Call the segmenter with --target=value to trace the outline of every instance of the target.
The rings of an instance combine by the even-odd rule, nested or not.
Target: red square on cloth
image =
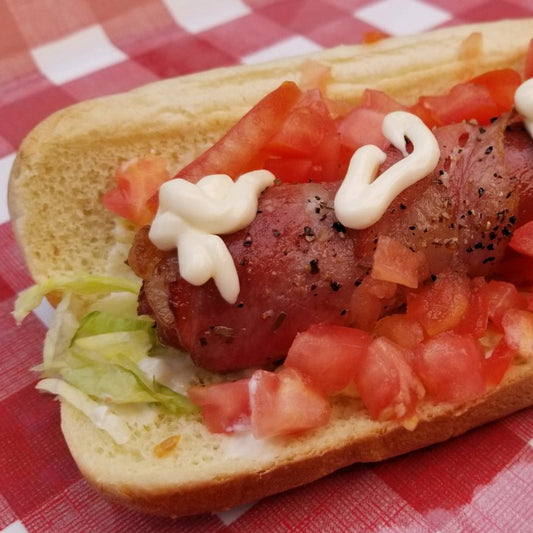
[[[175,33],[183,33],[172,18],[167,8],[162,1],[140,0],[117,0],[112,2],[95,2],[92,7],[99,22],[108,37],[114,45],[130,56],[140,53],[163,43]]]
[[[91,25],[96,21],[91,8],[91,2],[86,1],[58,0],[26,0],[22,2],[10,2],[8,8],[15,24],[30,49],[49,42]]]
[[[156,74],[133,61],[128,60],[97,71],[81,78],[76,79],[63,85],[62,89],[78,101],[84,100],[129,90],[135,87],[137,87],[160,79]]]
[[[528,445],[513,432],[500,423],[494,423],[475,430],[456,439],[429,448],[376,465],[375,472],[383,481],[397,493],[414,509],[423,515],[432,517],[432,527],[440,528],[445,525],[440,522],[449,520],[449,515],[456,515],[458,510],[472,499],[481,488],[491,483],[495,477],[507,467]],[[490,517],[477,516],[476,522],[482,522],[490,531]],[[436,507],[440,512],[435,513]]]
[[[457,18],[448,25],[457,24],[463,21],[468,23],[489,21],[501,19],[503,13],[505,18],[515,18],[532,16],[533,10],[533,6],[529,0],[520,1],[520,0],[503,1],[495,0],[473,0],[466,2],[463,0],[436,0],[431,3],[437,5],[450,12]]]
[[[66,445],[61,435],[58,404],[51,396],[45,397],[34,389],[33,382],[0,402],[0,423],[3,433],[0,451],[0,484],[4,497],[18,516],[22,517],[41,506],[54,494],[58,494],[79,478],[80,474],[72,461],[64,461],[67,454]]]
[[[332,47],[341,44],[358,44],[362,42],[366,33],[372,32],[377,30],[377,28],[359,19],[353,18],[345,18],[330,21],[309,32],[308,35],[311,39],[325,47]]]
[[[20,143],[27,133],[37,124],[53,112],[75,102],[74,98],[61,88],[45,83],[43,88],[36,94],[30,95],[13,102],[0,106],[0,115],[2,119],[0,122],[0,135],[9,141],[13,146],[18,147]]]
[[[253,12],[236,20],[225,23],[204,31],[197,35],[218,49],[230,52],[236,60],[262,49],[266,48],[292,36],[292,32],[288,31],[282,26],[257,12]],[[247,27],[247,31],[242,30]]]
[[[234,64],[237,59],[213,46],[199,37],[194,37],[184,33],[165,39],[165,43],[132,57],[135,61],[161,78],[166,78],[190,73],[220,66]]]
[[[307,36],[316,28],[328,24],[345,16],[345,12],[328,2],[320,0],[295,0],[290,2],[281,2],[273,3],[256,10],[261,16],[266,17],[289,29],[294,32]]]

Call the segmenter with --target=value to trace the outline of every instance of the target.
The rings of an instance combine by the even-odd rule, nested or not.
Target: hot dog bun
[[[521,71],[533,29],[533,18],[443,29],[418,36],[387,39],[372,45],[338,47],[304,57],[298,57],[252,66],[229,67],[155,83],[127,93],[81,103],[58,112],[40,124],[25,138],[14,164],[9,185],[9,204],[14,230],[34,280],[41,281],[52,275],[79,272],[125,274],[124,264],[132,232],[118,223],[99,201],[103,192],[111,187],[114,169],[124,160],[153,151],[167,157],[171,171],[177,171],[216,140],[258,100],[285,80],[299,81],[305,64],[311,59],[331,67],[332,80],[326,96],[357,102],[366,87],[379,88],[405,103],[412,103],[419,94],[441,94],[455,84],[487,70],[512,66]],[[337,469],[357,462],[378,461],[440,442],[533,404],[533,360],[514,365],[500,385],[472,403],[457,405],[424,403],[417,428],[411,432],[397,422],[373,422],[357,399],[337,399],[330,425],[298,437],[265,442],[209,433],[198,415],[174,417],[162,413],[147,426],[140,418],[134,437],[120,446],[67,402],[61,404],[62,431],[74,458],[84,476],[99,491],[114,500],[150,513],[178,516],[222,510],[312,481]],[[154,454],[154,447],[171,436],[180,436],[175,450],[161,458]]]

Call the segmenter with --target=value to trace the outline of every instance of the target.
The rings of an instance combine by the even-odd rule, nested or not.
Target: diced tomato
[[[392,419],[402,419],[410,417],[413,413],[417,403],[424,395],[424,388],[412,369],[411,364],[413,353],[384,337],[378,337],[370,345],[361,363],[361,367],[356,379],[356,388],[372,418],[381,420]]]
[[[488,124],[490,119],[499,115],[498,109],[491,96],[489,90],[485,87],[480,87],[467,83],[454,86],[447,95],[441,96],[424,96],[419,99],[420,106],[428,112],[432,120],[434,125],[440,126],[453,123],[457,123],[467,120],[475,119],[481,124]]]
[[[463,318],[455,329],[456,333],[471,334],[477,338],[483,336],[487,329],[489,318],[489,295],[486,281],[483,277],[475,278],[470,281],[470,296],[467,314]]]
[[[310,160],[309,172],[302,178],[285,176],[285,181],[296,182],[313,180],[322,181],[330,181],[338,179],[338,167],[340,146],[336,126],[325,101],[317,89],[305,92],[273,137],[269,140],[264,148],[265,153],[272,157],[282,158],[289,162],[293,158]],[[281,179],[276,173],[276,178]]]
[[[510,309],[524,309],[526,306],[526,300],[518,291],[515,285],[511,283],[502,281],[492,280],[487,283],[488,303],[488,313],[491,323],[502,332],[502,318],[506,311]]]
[[[529,45],[528,52],[526,58],[524,70],[524,79],[528,79],[533,77],[533,40],[532,38]]]
[[[407,110],[408,108],[384,92],[376,89],[365,89],[361,97],[360,106],[368,109],[372,109],[380,112],[386,114],[394,111]]]
[[[353,151],[366,144],[373,144],[385,151],[391,142],[382,134],[382,123],[385,115],[393,111],[407,109],[403,105],[399,103],[391,97],[381,91],[376,90],[366,89],[363,93],[360,104],[339,121],[338,128],[341,144],[349,148]]]
[[[328,394],[342,391],[353,381],[360,364],[372,339],[369,333],[358,329],[325,324],[318,324],[297,335],[290,348],[284,363],[287,368],[294,368],[309,378],[316,387]]]
[[[286,183],[300,183],[308,181],[312,168],[313,163],[311,158],[302,158],[270,157],[265,160],[264,169],[268,170],[274,174],[276,178]]]
[[[415,352],[415,369],[427,390],[429,396],[438,401],[465,401],[475,398],[484,393],[485,387],[483,368],[485,352],[479,341],[470,335],[460,335],[451,331],[446,331],[427,340],[418,347]]]
[[[379,111],[368,109],[361,107],[356,107],[345,117],[340,122],[338,128],[341,144],[346,147],[352,152],[367,144],[372,144],[385,151],[391,142],[383,135],[381,127],[385,114]]]
[[[514,309],[510,309],[502,316],[502,324],[505,340],[508,346],[519,354],[528,358],[533,356],[533,312],[526,310]]]
[[[317,90],[306,92],[290,113],[279,129],[266,145],[265,150],[270,153],[282,157],[311,157],[323,142],[325,135],[329,133],[334,124],[327,107]]]
[[[495,70],[484,73],[472,79],[469,83],[478,86],[486,87],[489,91],[491,96],[497,107],[500,114],[511,110],[514,104],[514,94],[522,82],[522,77],[516,70],[508,68],[506,69]]]
[[[368,31],[363,34],[363,37],[362,42],[365,44],[372,44],[380,41],[389,37],[389,34],[386,33],[379,30],[375,30],[371,31]]]
[[[267,152],[283,157],[309,157],[313,155],[323,141],[326,134],[330,133],[334,124],[326,104],[317,90],[306,92],[290,113],[274,136],[268,142],[265,148]]]
[[[266,438],[292,434],[322,426],[328,423],[330,417],[331,407],[327,397],[311,386],[305,381],[301,374],[294,369],[285,368],[276,373],[263,370],[256,370],[250,379],[250,397],[252,433],[257,438]]]
[[[470,303],[471,293],[470,281],[467,277],[454,272],[445,272],[438,276],[434,283],[428,285],[419,292],[409,295],[407,303],[407,315],[421,324],[427,334],[431,336],[457,327],[465,320],[469,320],[468,311]]]
[[[511,69],[502,69],[489,72],[476,77],[468,82],[458,84],[451,89],[448,94],[440,96],[422,96],[412,108],[412,112],[419,112],[422,119],[430,122],[429,126],[438,125],[443,125],[460,122],[464,120],[475,120],[480,124],[488,124],[494,118],[511,109],[514,101],[514,94],[521,82],[521,77],[519,73]]]
[[[483,364],[483,372],[487,385],[497,386],[501,381],[506,372],[510,366],[515,356],[515,351],[511,349],[503,337],[488,354],[485,358]]]
[[[247,171],[261,168],[265,156],[261,151],[264,146],[279,130],[292,109],[300,99],[302,93],[294,82],[284,82],[281,86],[268,94],[258,103],[216,143],[194,161],[182,169],[176,176],[195,182],[209,174],[223,173],[235,178]]]
[[[162,158],[150,155],[145,157],[133,159],[122,164],[115,173],[116,186],[102,195],[102,203],[111,211],[139,225],[149,224],[155,216],[158,206],[158,190],[163,183],[171,178],[166,166],[166,162]]]
[[[404,348],[413,349],[421,343],[424,339],[424,331],[419,322],[402,313],[397,313],[380,318],[373,329],[374,336],[382,336],[386,337]]]
[[[429,274],[429,270],[426,258],[423,252],[414,252],[410,249],[398,241],[387,236],[380,236],[376,248],[373,259],[372,277],[378,280],[387,281],[413,288],[418,287],[419,282],[426,278]]]
[[[530,221],[525,224],[519,227],[515,230],[509,243],[509,246],[516,251],[529,257],[533,257],[533,221]]]
[[[370,276],[366,276],[362,282],[357,286],[353,290],[350,301],[350,314],[351,312],[354,327],[369,331],[374,327],[390,300],[396,294],[397,286],[395,283],[375,279]]]
[[[489,314],[489,305],[488,294],[485,280],[481,278],[471,279],[465,275],[451,271],[440,273],[434,283],[425,286],[419,291],[407,295],[407,315],[421,324],[426,334],[430,336],[436,335],[444,331],[452,330],[462,334],[471,334],[479,338],[486,332]]]
[[[194,386],[188,389],[188,394],[192,402],[202,408],[202,416],[205,424],[210,431],[216,433],[231,433],[244,427],[250,424],[249,379],[243,379],[232,382],[226,382],[204,386]]]

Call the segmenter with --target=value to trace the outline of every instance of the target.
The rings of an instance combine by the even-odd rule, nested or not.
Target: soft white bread
[[[522,68],[527,47],[533,32],[533,19],[449,28],[418,36],[389,39],[370,45],[338,47],[308,56],[292,58],[258,65],[224,68],[154,83],[126,93],[84,102],[57,112],[37,126],[22,143],[14,165],[9,187],[9,207],[14,229],[26,258],[31,274],[38,280],[55,273],[78,271],[107,272],[109,248],[116,242],[113,217],[100,203],[102,192],[112,187],[114,171],[122,161],[154,151],[167,157],[172,172],[182,167],[216,140],[258,100],[285,80],[299,81],[303,67],[310,58],[331,67],[332,77],[327,96],[356,103],[366,87],[380,88],[405,103],[412,103],[419,94],[440,94],[456,83],[486,70],[505,67]]]
[[[95,428],[87,417],[63,401],[61,408],[62,430],[72,455],[82,473],[93,487],[111,500],[151,513],[169,516],[179,516],[224,510],[314,481],[340,468],[359,462],[379,461],[444,441],[533,404],[533,361],[513,367],[502,384],[474,402],[464,405],[455,405],[426,403],[420,411],[420,422],[413,432],[396,422],[380,422],[370,419],[362,404],[356,399],[339,398],[334,407],[331,422],[326,426],[301,436],[264,441],[253,439],[250,435],[232,436],[210,433],[198,418],[192,416],[176,417],[160,414],[158,421],[145,426],[141,423],[129,442],[119,446],[105,433]],[[163,458],[154,454],[154,447],[171,436],[180,436],[176,448]]]
[[[506,67],[522,68],[533,29],[533,18],[444,29],[418,36],[387,39],[376,44],[335,48],[305,57],[292,58],[254,66],[226,68],[155,83],[124,94],[81,103],[52,115],[26,137],[14,163],[9,190],[9,204],[15,232],[33,277],[38,281],[55,274],[74,272],[121,273],[130,234],[117,232],[116,219],[100,205],[101,194],[111,187],[114,170],[124,160],[153,151],[167,157],[172,171],[178,170],[217,139],[258,100],[285,80],[299,81],[304,65],[310,58],[331,67],[332,77],[327,96],[357,102],[366,87],[380,88],[405,103],[412,103],[419,94],[442,94],[454,84],[487,70]],[[330,425],[299,437],[262,442],[243,437],[210,434],[195,414],[178,418],[158,412],[155,419],[139,418],[134,436],[124,445],[118,445],[71,405],[62,403],[62,429],[74,459],[89,482],[109,498],[145,511],[172,516],[222,510],[309,482],[353,462],[381,460],[451,438],[477,426],[533,404],[533,361],[516,363],[499,387],[467,405],[423,405],[417,430],[409,431],[397,422],[382,423],[371,420],[357,399],[338,398]],[[175,448],[161,458],[153,453],[156,446],[167,438],[180,436]]]

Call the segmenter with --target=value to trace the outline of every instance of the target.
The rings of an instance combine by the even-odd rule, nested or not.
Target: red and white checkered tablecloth
[[[122,91],[158,79],[240,62],[249,63],[341,44],[360,42],[365,32],[377,29],[394,35],[418,32],[445,25],[533,15],[533,3],[528,0],[87,0],[0,0],[0,533],[40,532],[227,531],[237,532],[328,531],[484,531],[518,532],[533,531],[533,410],[527,410],[447,443],[379,464],[352,466],[310,485],[226,513],[173,520],[147,516],[103,501],[83,480],[70,457],[60,431],[58,406],[52,397],[35,392],[36,377],[29,369],[40,361],[47,309],[34,313],[17,329],[10,314],[17,293],[31,283],[13,238],[7,207],[7,181],[16,150],[25,133],[54,110],[87,98]]]

